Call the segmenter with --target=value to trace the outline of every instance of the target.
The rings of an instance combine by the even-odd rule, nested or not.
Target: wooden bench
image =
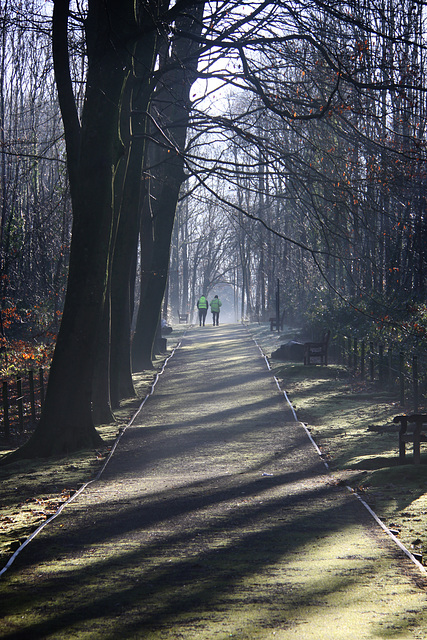
[[[278,328],[277,325],[277,320],[276,316],[269,318],[270,324],[270,331],[276,330]],[[279,320],[279,331],[283,331],[284,322],[285,310],[283,310]]]
[[[178,318],[179,324],[186,323],[188,322],[188,313],[180,313],[179,309],[178,311]]]
[[[413,442],[413,458],[414,464],[420,464],[421,460],[420,451],[420,442],[427,442],[427,434],[422,432],[423,425],[427,425],[427,415],[423,414],[413,414],[411,415],[400,415],[394,417],[393,422],[400,423],[399,438],[399,463],[404,465],[406,458],[406,443]],[[411,425],[411,428],[408,432],[408,426]]]
[[[330,331],[328,331],[322,336],[322,341],[318,342],[308,342],[304,343],[304,365],[317,364],[321,364],[328,365],[328,347],[330,335]],[[311,361],[315,360],[315,362]]]

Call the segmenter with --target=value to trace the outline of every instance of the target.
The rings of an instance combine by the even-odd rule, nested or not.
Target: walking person
[[[218,297],[218,295],[216,295],[210,303],[211,310],[213,318],[213,326],[218,326],[219,324],[219,318],[220,308],[222,305],[222,303]]]
[[[197,306],[199,314],[199,326],[202,326],[202,322],[204,327],[205,326],[205,322],[208,309],[208,300],[205,295],[201,295],[198,301],[197,302]]]

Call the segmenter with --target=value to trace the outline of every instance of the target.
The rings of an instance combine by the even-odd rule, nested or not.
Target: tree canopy
[[[8,348],[8,316],[29,314],[38,325],[43,314],[52,333],[55,346],[43,415],[31,440],[15,455],[46,456],[98,443],[96,423],[107,419],[123,397],[133,394],[131,370],[150,367],[161,314],[193,310],[199,292],[227,286],[239,317],[266,319],[273,308],[277,279],[282,283],[285,304],[294,317],[327,314],[345,304],[367,318],[395,321],[409,303],[424,304],[426,291],[425,194],[425,10],[422,2],[249,1],[131,0],[28,2],[24,12],[19,1],[6,0],[1,9],[0,118],[1,122],[0,181],[1,341]]]

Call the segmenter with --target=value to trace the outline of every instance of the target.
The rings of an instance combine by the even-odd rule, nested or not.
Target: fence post
[[[400,405],[403,407],[405,404],[405,395],[404,390],[405,392],[404,370],[404,352],[400,352],[399,355],[399,374],[400,396]]]
[[[28,370],[28,376],[29,386],[30,396],[31,414],[33,423],[35,423],[36,419],[35,399],[34,386],[34,375],[32,370]]]
[[[18,410],[19,430],[22,434],[24,427],[23,404],[22,387],[22,379],[20,374],[18,374],[16,379],[17,387],[17,406]]]
[[[10,432],[9,411],[9,404],[8,389],[8,385],[7,381],[3,381],[3,409],[4,425],[5,437],[8,438],[10,437]]]
[[[413,394],[414,412],[417,413],[418,409],[418,401],[419,403],[418,396],[418,360],[417,355],[413,355],[412,362],[413,387]]]
[[[370,377],[372,383],[374,380],[374,347],[373,342],[370,342]]]
[[[44,393],[44,378],[43,369],[41,366],[39,369],[39,383],[40,399],[41,407],[43,407],[45,394]]]

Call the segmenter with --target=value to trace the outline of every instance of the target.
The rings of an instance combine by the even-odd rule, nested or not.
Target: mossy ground
[[[334,473],[361,492],[380,517],[399,537],[408,549],[427,556],[427,465],[413,466],[410,451],[407,465],[399,465],[397,454],[397,427],[391,422],[394,416],[405,411],[391,393],[380,389],[374,384],[355,380],[344,366],[332,364],[325,367],[279,362],[271,359],[272,370],[281,382],[291,401],[299,419],[307,425]],[[98,427],[105,444],[102,450],[80,452],[64,459],[23,461],[0,469],[0,567],[4,565],[11,553],[79,487],[96,475],[107,455],[120,429],[127,424],[163,363],[165,357],[158,357],[154,369],[133,375],[137,396],[123,401],[121,408],[116,414],[116,423]],[[251,325],[250,330],[268,356],[280,344],[297,336],[291,328],[281,334],[269,331],[268,325]],[[182,326],[175,328],[171,345],[178,340],[183,331]],[[422,461],[427,464],[427,452],[423,452]],[[3,448],[2,453],[7,453],[9,449]]]
[[[0,583],[1,601],[4,612],[0,636],[6,638],[63,638],[173,640],[180,638],[203,640],[234,638],[258,640],[301,638],[305,640],[352,640],[390,638],[427,640],[425,582],[351,494],[327,473],[300,425],[295,423],[244,330],[236,325],[218,329],[194,329],[166,369],[165,377],[131,428],[127,429],[99,482],[94,483],[26,548]],[[346,478],[361,473],[358,468],[333,472]]]
[[[147,393],[168,354],[155,357],[154,369],[133,374],[136,396],[122,401],[120,409],[115,412],[115,423],[100,425],[97,429],[104,442],[104,446],[98,449],[79,452],[64,458],[25,460],[0,468],[0,570],[6,563],[8,558],[26,539],[36,529],[60,507],[77,489],[97,475],[110,451],[113,444],[121,429],[127,425]],[[168,338],[169,351],[177,344],[185,329],[182,324],[174,328],[173,332]],[[0,449],[0,454],[4,455],[13,450],[10,444],[4,442]]]
[[[360,492],[377,514],[411,552],[422,554],[427,558],[427,445],[422,452],[422,465],[413,466],[411,446],[408,444],[407,465],[398,465],[398,428],[393,422],[393,417],[410,411],[409,407],[400,407],[398,400],[398,393],[382,389],[377,384],[355,378],[347,368],[337,364],[305,366],[301,363],[283,362],[271,359],[270,363],[274,373],[285,390],[296,412],[298,419],[306,424],[328,463],[332,473]],[[250,330],[268,357],[279,345],[298,337],[296,330],[288,329],[281,334],[270,332],[267,324],[250,325]]]

